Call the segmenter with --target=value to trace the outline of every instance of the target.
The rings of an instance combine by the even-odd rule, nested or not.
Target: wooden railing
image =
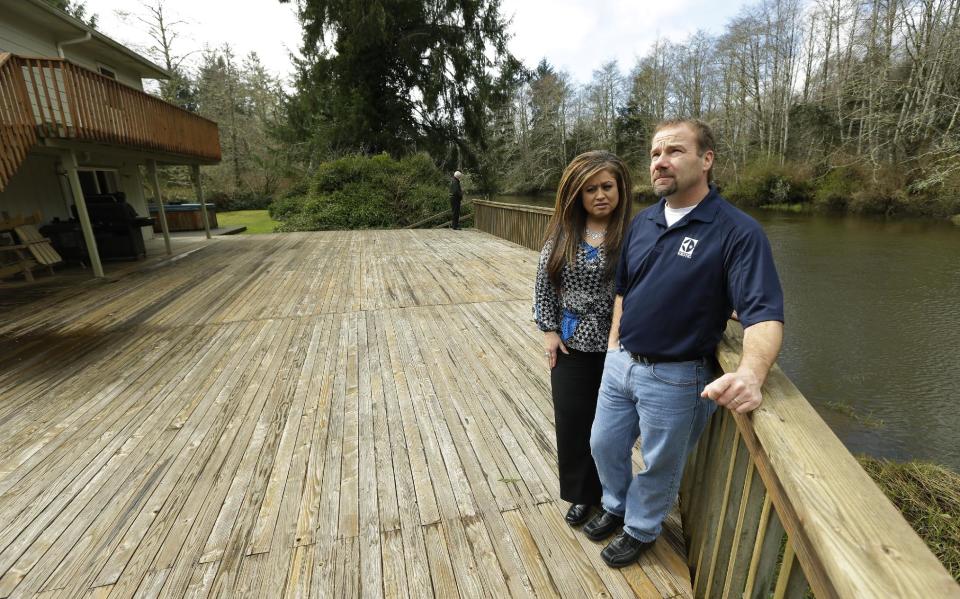
[[[426,228],[427,227],[436,228],[449,227],[453,220],[447,220],[443,222],[436,222],[441,218],[452,219],[452,208],[434,214],[404,227],[406,229]],[[474,200],[466,200],[462,202],[461,209],[460,221],[464,221],[474,216],[473,212],[466,212],[467,208],[471,207]]]
[[[0,55],[0,192],[22,163],[28,151],[37,141],[36,131],[28,107],[26,92],[19,72],[21,67],[11,54],[4,53]]]
[[[960,597],[960,588],[782,370],[775,366],[763,387],[764,404],[749,417],[718,409],[687,465],[681,487],[680,503],[696,597],[791,597],[803,597],[808,585],[817,597]],[[716,355],[725,371],[735,370],[740,360],[742,328],[731,322]]]
[[[62,59],[28,58],[5,53],[0,55],[0,163],[0,191],[4,187],[38,137],[84,141],[116,145],[165,154],[185,162],[218,162],[221,158],[217,124],[157,98]]]
[[[537,251],[541,249],[543,241],[543,236],[550,218],[553,213],[553,208],[517,205],[483,200],[474,200],[475,220],[474,224],[477,229]]]
[[[724,409],[717,410],[687,464],[680,489],[680,506],[695,597],[802,598],[810,588],[817,598],[851,597],[960,597],[960,587],[783,372],[775,366],[763,387],[764,404],[750,416],[734,415]],[[552,209],[477,201],[477,228],[537,251]],[[732,321],[716,354],[725,372],[735,370],[740,360],[742,329]]]

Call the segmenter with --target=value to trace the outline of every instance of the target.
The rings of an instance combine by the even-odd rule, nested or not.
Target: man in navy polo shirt
[[[742,414],[756,409],[762,401],[760,389],[780,349],[783,331],[783,296],[768,240],[759,224],[723,199],[709,183],[714,157],[714,137],[705,123],[693,119],[663,122],[656,128],[651,149],[651,182],[662,201],[636,215],[624,242],[616,280],[616,298],[606,360],[591,437],[591,447],[603,489],[603,511],[584,526],[587,536],[599,542],[623,525],[623,531],[602,550],[605,563],[616,568],[633,563],[660,535],[662,523],[676,499],[685,460],[717,405]],[[733,309],[744,327],[743,355],[737,370],[714,380],[715,351]],[[645,469],[633,475],[631,451],[639,436]]]

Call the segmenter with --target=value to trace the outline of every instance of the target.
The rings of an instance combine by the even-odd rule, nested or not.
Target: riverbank
[[[946,467],[930,463],[917,461],[897,462],[861,456],[857,459],[868,473],[956,580],[960,581],[960,475]]]
[[[823,209],[818,209],[815,205],[807,203],[775,203],[762,205],[758,208],[765,211],[802,214],[831,214],[841,216],[853,215],[864,216],[855,213],[847,212],[840,212]],[[941,216],[926,214],[899,214],[888,217],[895,219],[918,219],[943,220]],[[947,219],[956,226],[960,226],[960,214],[956,214],[948,217]],[[883,215],[865,215],[868,216],[885,216]]]
[[[744,210],[761,210],[772,213],[785,213],[818,215],[830,217],[861,217],[871,219],[948,221],[960,227],[960,213],[954,213],[955,208],[960,208],[960,202],[954,202],[958,205],[896,203],[895,205],[885,204],[866,204],[862,202],[833,201],[828,203],[819,203],[805,196],[804,201],[780,201],[761,200],[740,195],[736,188],[721,185],[721,194],[727,199]],[[555,201],[555,191],[544,190],[536,194],[528,195],[504,195],[490,196],[490,199],[505,198],[509,202],[542,206],[552,206]],[[651,185],[635,184],[632,189],[632,197],[637,206],[645,207],[655,203],[660,199],[653,192]]]

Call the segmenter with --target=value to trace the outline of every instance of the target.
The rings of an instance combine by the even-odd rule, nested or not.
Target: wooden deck
[[[558,498],[548,374],[529,312],[536,253],[477,231],[340,232],[219,238],[173,262],[81,286],[48,286],[0,294],[0,597],[306,596],[315,597],[474,597],[691,596],[678,519],[672,515],[663,537],[639,565],[615,572],[602,563],[597,545],[562,522],[567,505]]]

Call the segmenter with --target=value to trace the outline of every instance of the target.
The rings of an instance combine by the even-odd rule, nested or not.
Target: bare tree
[[[593,78],[588,87],[588,94],[591,116],[592,128],[595,133],[595,147],[612,150],[615,145],[614,132],[617,112],[623,103],[623,79],[616,60],[605,62],[599,69],[593,71]]]
[[[551,79],[542,76],[517,103],[518,140],[543,167],[524,166],[530,173],[556,172],[574,151],[599,147],[616,148],[635,169],[643,163],[649,128],[661,118],[695,116],[711,121],[719,134],[723,169],[738,181],[745,166],[760,162],[786,167],[788,162],[804,165],[807,171],[823,175],[841,166],[872,174],[870,185],[929,190],[952,182],[960,190],[960,0],[758,0],[742,9],[718,36],[698,32],[682,42],[657,41],[639,58],[628,76],[623,78],[613,61],[600,66],[586,86],[564,85],[562,106],[550,99]]]
[[[180,52],[177,43],[182,26],[186,25],[188,21],[171,14],[165,0],[152,0],[143,4],[139,12],[116,11],[117,16],[124,21],[143,29],[151,40],[150,44],[137,48],[149,57],[158,62],[172,74],[171,79],[160,83],[160,94],[165,100],[187,108],[191,107],[192,94],[189,88],[189,76],[186,72],[184,62],[197,51]]]

